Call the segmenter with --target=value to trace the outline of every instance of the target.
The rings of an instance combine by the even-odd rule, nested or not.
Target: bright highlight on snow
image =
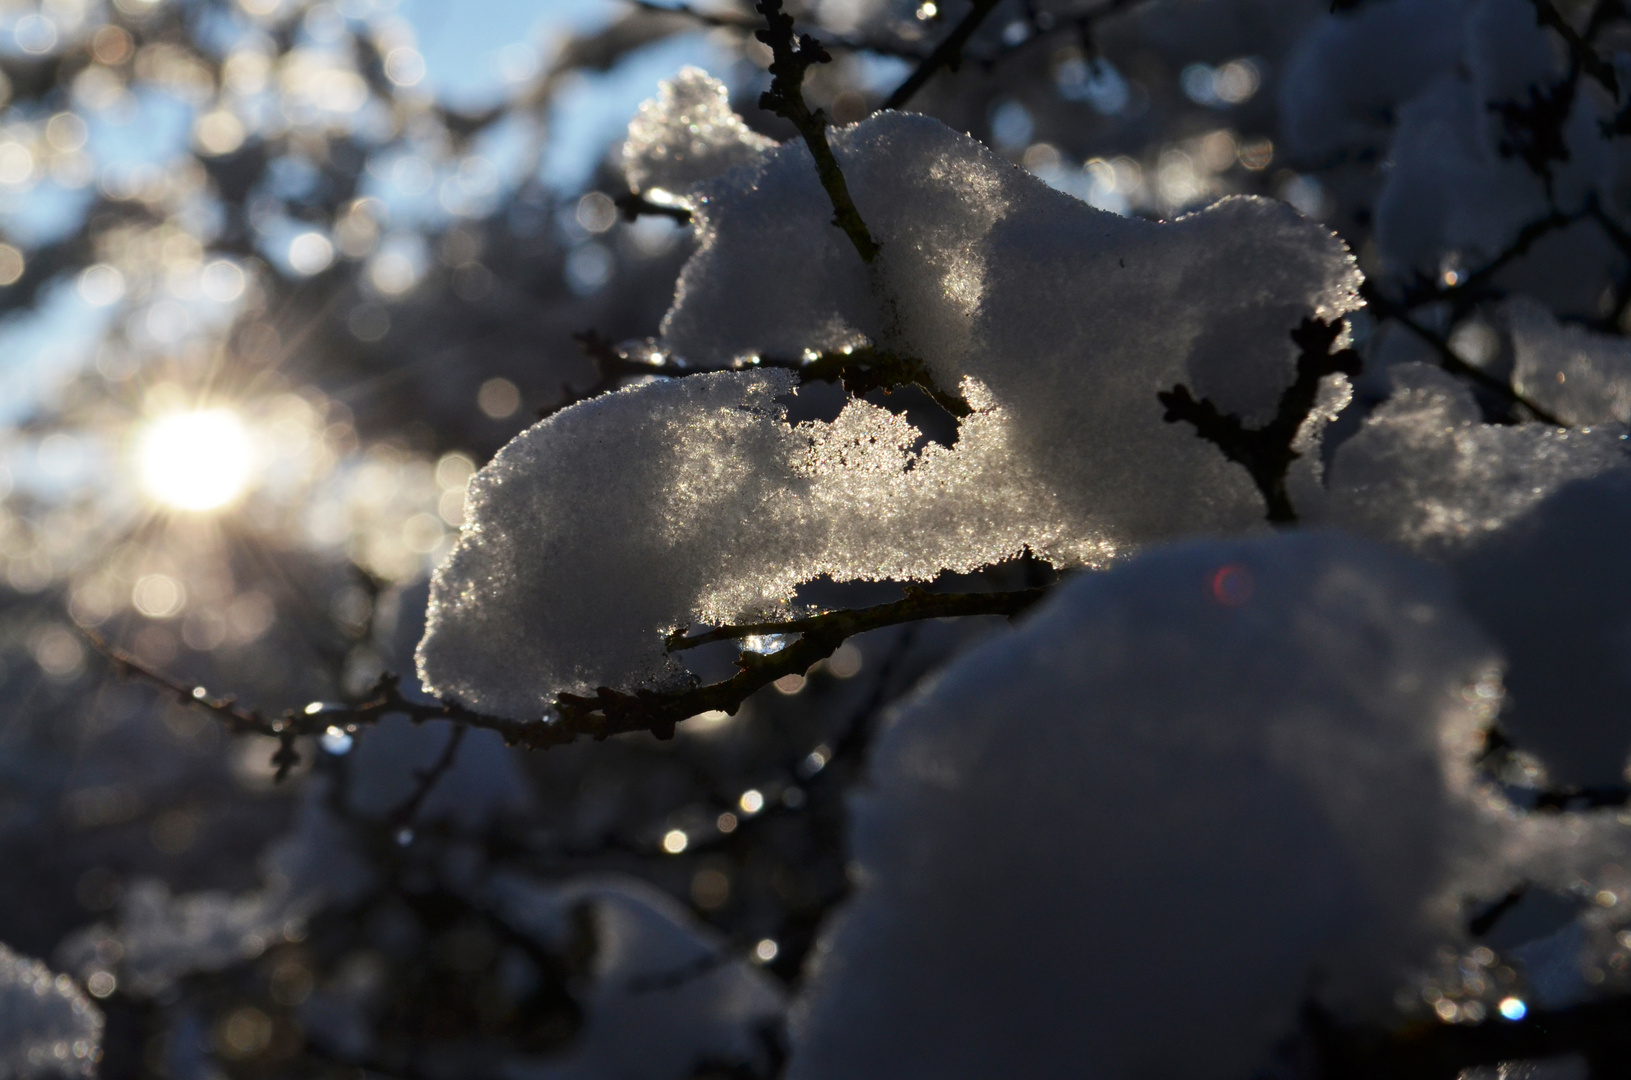
[[[704,369],[868,344],[919,359],[938,388],[969,403],[952,446],[930,443],[903,416],[854,398],[834,420],[789,424],[783,403],[796,384],[785,370],[727,370],[633,387],[562,411],[521,434],[470,482],[462,539],[436,574],[418,666],[428,690],[485,711],[535,719],[563,692],[675,688],[690,676],[664,648],[665,633],[680,626],[786,616],[794,590],[809,580],[930,580],[942,571],[966,572],[1029,551],[1059,567],[1096,567],[1140,546],[1203,531],[1230,533],[1262,528],[1263,502],[1247,473],[1184,425],[1165,423],[1158,394],[1180,382],[1256,424],[1271,416],[1298,363],[1292,333],[1308,319],[1336,320],[1359,305],[1355,261],[1330,230],[1269,199],[1235,198],[1167,224],[1120,218],[1056,191],[934,119],[889,111],[831,134],[848,186],[883,252],[875,274],[863,271],[799,142],[754,151],[730,122],[704,124],[731,169],[707,181],[687,170],[699,239],[663,325],[665,351]],[[1299,438],[1311,451],[1348,388],[1337,374]],[[681,91],[678,86],[631,127],[630,146],[645,146]],[[1319,454],[1307,453],[1290,482],[1315,487]],[[692,166],[700,160],[688,125],[679,139]],[[657,166],[628,167],[637,189]],[[720,100],[687,76],[688,94]]]
[[[176,510],[203,512],[220,509],[234,502],[245,492],[252,478],[254,466],[253,450],[247,429],[239,416],[228,408],[215,408],[167,414],[149,422],[138,436],[135,453],[140,485],[146,494],[161,505]]]

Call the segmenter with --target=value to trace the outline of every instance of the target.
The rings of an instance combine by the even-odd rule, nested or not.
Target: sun
[[[136,438],[136,463],[140,486],[151,499],[170,509],[204,513],[222,508],[240,498],[248,487],[254,471],[254,457],[248,430],[239,416],[228,408],[214,408],[165,414],[148,422]]]

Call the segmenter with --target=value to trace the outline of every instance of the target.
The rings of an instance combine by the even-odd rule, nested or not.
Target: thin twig
[[[748,15],[729,12],[705,11],[685,2],[660,3],[655,0],[625,0],[642,10],[651,14],[682,16],[705,26],[753,32],[762,25],[758,19]],[[853,52],[870,52],[915,61],[922,61],[925,55],[922,50],[894,41],[843,34],[824,27],[816,27],[823,42],[830,46]]]
[[[1620,9],[1619,0],[1606,0],[1594,6],[1587,35],[1579,34],[1550,0],[1530,0],[1536,10],[1537,25],[1551,28],[1561,36],[1569,49],[1572,64],[1597,81],[1614,97],[1619,97],[1618,81],[1612,64],[1602,58],[1590,44],[1588,37],[1593,36],[1603,23]]]
[[[675,635],[669,642],[670,652],[754,634],[800,634],[798,640],[767,656],[745,651],[738,657],[738,673],[731,679],[674,692],[638,691],[631,694],[602,687],[592,696],[561,694],[555,703],[563,721],[598,739],[625,731],[645,730],[661,738],[671,737],[675,723],[703,712],[722,711],[732,715],[751,694],[784,676],[805,673],[813,664],[831,655],[846,639],[871,630],[927,618],[1020,613],[1047,593],[1046,587],[1005,593],[935,594],[910,587],[904,600],[862,609],[833,611],[807,618],[724,627],[694,636]]]
[[[760,96],[761,107],[791,122],[798,131],[814,159],[818,175],[835,211],[833,224],[844,231],[866,265],[874,263],[880,250],[855,206],[842,172],[826,138],[827,117],[821,109],[809,110],[802,93],[802,80],[809,67],[832,60],[820,43],[808,34],[795,35],[793,19],[782,11],[782,0],[760,0],[755,9],[765,16],[767,27],[756,32],[756,38],[771,48],[773,58],[769,68],[772,78],[771,87]]]
[[[842,628],[846,637],[865,631],[852,628],[860,624],[866,630],[931,618],[989,615],[1017,615],[1047,594],[1048,586],[1009,591],[969,593],[930,593],[923,589],[909,586],[902,600],[860,609],[834,611],[795,619],[726,625],[693,635],[680,631],[670,636],[667,647],[670,652],[682,651],[721,641],[782,634],[827,635]]]
[[[1553,232],[1563,229],[1593,215],[1594,200],[1588,200],[1588,204],[1577,212],[1565,213],[1556,210],[1523,226],[1509,245],[1482,266],[1460,278],[1453,285],[1443,286],[1436,283],[1426,286],[1419,285],[1406,291],[1402,306],[1413,308],[1435,302],[1448,301],[1464,307],[1484,293],[1494,276],[1513,261],[1526,254],[1536,242]]]
[[[1317,402],[1320,381],[1329,374],[1358,375],[1360,367],[1359,355],[1350,349],[1332,350],[1345,327],[1341,319],[1331,322],[1308,318],[1290,335],[1300,349],[1294,381],[1281,395],[1275,416],[1261,428],[1248,428],[1235,416],[1221,413],[1209,399],[1196,400],[1187,386],[1181,383],[1156,396],[1166,408],[1164,421],[1191,423],[1197,436],[1216,445],[1228,459],[1246,468],[1265,501],[1268,521],[1278,524],[1294,523],[1298,518],[1286,488],[1288,469],[1301,454],[1294,447],[1296,436]]]
[[[437,759],[427,770],[416,771],[416,788],[406,801],[386,818],[393,827],[409,826],[427,797],[453,765],[468,728],[458,724],[451,728],[448,739]]]
[[[298,759],[293,741],[338,727],[343,730],[375,725],[389,715],[402,715],[413,721],[444,720],[461,726],[495,731],[509,744],[542,750],[587,736],[599,740],[615,735],[646,731],[660,739],[672,738],[677,722],[714,709],[734,714],[751,694],[785,675],[801,674],[836,650],[847,638],[878,628],[930,618],[1000,614],[1014,616],[1047,594],[1047,587],[1003,593],[934,594],[909,586],[902,601],[861,609],[836,611],[798,619],[721,628],[692,638],[670,638],[669,649],[687,649],[709,641],[735,639],[755,632],[800,634],[798,641],[770,655],[742,652],[737,676],[719,682],[677,690],[624,692],[601,686],[592,697],[563,693],[555,699],[553,719],[521,720],[481,713],[449,700],[433,704],[407,698],[400,691],[400,677],[388,672],[381,675],[365,701],[357,704],[312,703],[303,710],[288,710],[276,721],[237,706],[233,698],[214,698],[202,686],[181,682],[117,649],[92,631],[82,630],[88,640],[120,670],[174,693],[181,702],[208,710],[236,733],[255,733],[277,738],[281,746],[273,758],[283,776]]]
[[[973,410],[964,397],[938,389],[924,361],[867,346],[824,352],[811,360],[761,356],[749,367],[789,370],[797,375],[800,386],[815,382],[838,382],[855,398],[874,390],[916,385],[956,419],[968,416]],[[694,368],[666,359],[648,360],[631,357],[593,329],[572,335],[596,365],[598,379],[582,392],[563,385],[563,399],[538,411],[541,419],[565,408],[616,389],[623,378],[653,375],[676,378],[720,370],[741,370],[745,367]]]
[[[664,216],[670,218],[680,225],[689,225],[692,220],[692,213],[687,207],[668,203],[656,203],[639,194],[630,192],[622,195],[613,200],[625,220],[631,222],[643,215],[650,216]]]
[[[963,50],[970,38],[997,4],[999,0],[974,0],[973,6],[933,51],[889,97],[883,105],[883,109],[897,109],[903,107],[942,67],[956,73],[961,63]]]
[[[1407,307],[1380,294],[1368,279],[1360,287],[1361,294],[1369,307],[1383,319],[1393,319],[1435,350],[1441,367],[1452,374],[1465,378],[1525,409],[1538,421],[1560,427],[1568,427],[1565,422],[1515,389],[1509,382],[1494,376],[1458,356],[1444,339],[1414,319]]]

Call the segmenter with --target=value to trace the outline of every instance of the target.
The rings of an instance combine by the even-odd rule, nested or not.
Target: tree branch
[[[524,721],[477,712],[450,700],[434,703],[411,700],[401,693],[399,676],[383,673],[363,703],[314,703],[301,710],[288,710],[276,721],[237,706],[232,698],[214,698],[201,686],[183,683],[116,649],[92,631],[81,629],[86,638],[123,673],[138,677],[175,694],[179,701],[210,711],[234,733],[255,733],[279,739],[280,747],[274,756],[281,778],[298,759],[293,744],[298,737],[322,734],[332,726],[345,730],[374,725],[391,714],[415,721],[439,720],[498,733],[509,744],[542,750],[587,736],[599,740],[618,734],[647,731],[660,739],[672,738],[677,722],[714,709],[734,714],[751,694],[783,676],[803,673],[836,650],[848,638],[874,629],[932,618],[1020,613],[1048,593],[1046,587],[991,593],[935,594],[909,586],[902,601],[860,609],[834,611],[792,620],[723,627],[692,637],[670,637],[671,652],[759,633],[799,634],[799,640],[767,656],[745,651],[738,658],[738,674],[720,682],[671,691],[637,690],[631,693],[600,686],[592,697],[563,693],[555,699],[555,718]]]
[[[415,771],[416,787],[407,800],[387,817],[389,824],[399,827],[410,825],[427,797],[456,761],[458,752],[468,728],[461,725],[454,725],[450,731],[448,740],[437,759],[428,769]]]
[[[1592,77],[1616,99],[1619,95],[1618,81],[1612,64],[1604,60],[1590,44],[1590,40],[1605,22],[1616,14],[1624,14],[1619,0],[1602,0],[1594,6],[1585,35],[1579,34],[1563,16],[1551,0],[1530,0],[1536,10],[1536,25],[1550,28],[1561,36],[1568,47],[1572,66]]]
[[[1238,417],[1221,413],[1209,399],[1196,400],[1186,385],[1177,383],[1170,391],[1157,393],[1158,400],[1166,407],[1165,422],[1187,422],[1195,428],[1196,436],[1213,443],[1232,461],[1245,466],[1266,502],[1268,520],[1282,525],[1298,520],[1285,486],[1290,464],[1302,455],[1292,447],[1297,433],[1315,405],[1321,378],[1334,372],[1355,376],[1360,370],[1359,356],[1352,349],[1331,350],[1343,330],[1343,322],[1307,318],[1290,336],[1301,348],[1294,381],[1282,394],[1274,417],[1262,428],[1246,428]]]
[[[840,168],[826,138],[827,119],[823,110],[810,111],[802,95],[802,82],[807,69],[817,63],[830,62],[831,57],[811,35],[795,35],[792,17],[782,12],[782,0],[759,0],[755,9],[765,16],[767,27],[756,32],[756,38],[771,48],[773,56],[769,69],[772,76],[771,88],[761,95],[760,106],[792,123],[807,145],[834,210],[834,224],[845,232],[865,264],[872,265],[880,250],[854,204]]]
[[[1361,294],[1369,306],[1382,317],[1395,320],[1435,350],[1442,368],[1499,395],[1505,400],[1526,410],[1537,420],[1560,427],[1568,427],[1561,419],[1516,390],[1509,382],[1496,377],[1464,360],[1451,349],[1446,341],[1413,318],[1406,306],[1382,296],[1367,279],[1360,287]]]
[[[903,600],[861,609],[828,612],[802,618],[722,626],[694,635],[679,630],[669,637],[667,648],[671,652],[683,651],[719,641],[778,634],[827,634],[842,629],[846,637],[868,630],[931,618],[1000,614],[1012,617],[1020,613],[1047,594],[1048,586],[998,592],[934,594],[918,587],[908,586]]]
[[[903,106],[943,67],[953,72],[960,66],[963,49],[975,31],[996,6],[999,0],[974,0],[972,7],[952,30],[906,80],[902,82],[883,104],[883,109],[897,109]]]
[[[621,195],[613,200],[625,221],[632,222],[642,215],[669,217],[681,226],[688,225],[692,222],[692,213],[688,208],[678,205],[653,202],[641,195],[632,192]]]
[[[800,385],[816,382],[837,382],[857,398],[873,390],[916,385],[956,419],[970,415],[973,409],[963,397],[938,389],[924,361],[867,346],[849,350],[836,350],[820,354],[812,361],[763,356],[750,366],[786,370],[796,373]],[[615,389],[624,377],[651,375],[676,378],[712,370],[740,370],[736,368],[696,369],[665,359],[656,363],[631,357],[593,330],[572,335],[597,366],[598,380],[582,393],[563,386],[563,400],[539,410],[540,419],[572,405]]]

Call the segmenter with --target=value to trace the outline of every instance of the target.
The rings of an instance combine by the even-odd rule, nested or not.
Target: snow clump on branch
[[[793,391],[789,375],[737,370],[636,387],[564,410],[517,437],[471,484],[463,537],[436,575],[419,669],[428,689],[484,711],[538,717],[560,692],[676,687],[687,675],[664,651],[664,634],[680,626],[784,614],[795,586],[824,574],[836,580],[926,579],[943,570],[967,571],[1029,549],[1060,567],[1098,565],[1131,548],[1185,534],[1260,529],[1264,506],[1249,476],[1186,426],[1166,423],[1157,394],[1180,382],[1251,423],[1268,420],[1295,374],[1298,350],[1290,335],[1309,317],[1333,322],[1359,305],[1355,262],[1332,232],[1267,199],[1237,198],[1168,224],[1122,219],[1055,191],[931,118],[887,112],[829,135],[858,208],[884,251],[875,269],[865,267],[839,229],[803,143],[788,142],[691,189],[700,240],[663,325],[664,347],[696,367],[749,366],[756,359],[871,346],[920,365],[941,392],[961,394],[971,408],[952,447],[916,447],[920,432],[883,408],[852,399],[837,419],[790,426],[777,399]],[[648,137],[638,120],[630,144]],[[635,187],[651,174],[631,167]]]

